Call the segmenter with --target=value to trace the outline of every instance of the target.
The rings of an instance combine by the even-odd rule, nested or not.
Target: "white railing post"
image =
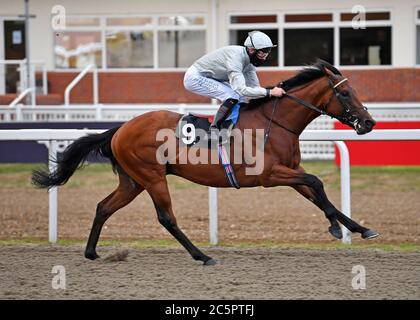
[[[36,72],[36,68],[35,64],[32,63],[28,65],[30,69],[29,71],[28,69],[29,75],[29,83],[28,87],[31,87],[36,89],[36,78],[35,74]],[[32,97],[31,98],[32,100]]]
[[[33,90],[31,90],[31,105],[34,107],[36,104],[36,87],[32,87]],[[34,121],[35,120],[37,119],[33,117]],[[34,116],[34,113],[33,114]]]
[[[346,145],[343,141],[335,141],[335,145],[336,144],[340,153],[340,168],[341,190],[341,205],[342,213],[351,219],[351,202],[350,179],[350,164],[349,153],[348,149]],[[346,227],[342,226],[342,231],[343,235],[342,242],[345,244],[351,244],[351,233]]]
[[[98,85],[98,71],[96,67],[95,69],[94,67],[92,76],[93,80],[93,102],[96,106],[99,102],[99,98]]]
[[[94,67],[94,65],[90,64],[89,64],[74,78],[66,88],[64,94],[64,103],[67,107],[69,105],[70,101],[70,93],[71,91],[74,87],[86,74],[90,69]]]
[[[49,243],[57,243],[57,229],[58,221],[57,217],[58,207],[58,187],[53,187],[48,190],[49,196]],[[55,160],[57,159],[58,144],[58,140],[49,140],[49,148],[48,152],[49,156],[48,163],[50,172],[53,172],[56,168],[56,164]]]
[[[11,121],[11,111],[7,111],[6,113],[5,111],[4,117],[4,121]],[[17,119],[14,120],[17,121]]]
[[[102,109],[101,105],[97,104],[95,106],[95,110],[96,116],[95,114],[96,120],[97,121],[101,121],[102,119]]]
[[[42,66],[42,74],[43,90],[43,94],[46,95],[48,94],[48,86],[47,71],[46,66],[44,63]]]
[[[22,59],[24,60],[20,60],[19,65],[20,86],[20,92],[22,92],[27,88],[28,84],[26,84],[26,67],[25,62],[26,64],[26,59]]]
[[[23,118],[22,111],[21,107],[23,106],[21,104],[17,104],[15,107],[16,115],[16,120],[17,122],[21,122]]]
[[[217,194],[217,188],[211,187],[208,188],[209,202],[209,222],[210,244],[213,245],[217,245],[218,243],[218,215]]]

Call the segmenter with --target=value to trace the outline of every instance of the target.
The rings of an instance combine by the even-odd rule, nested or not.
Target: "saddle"
[[[231,112],[227,118],[220,124],[219,129],[220,132],[218,141],[212,141],[208,132],[211,124],[213,122],[214,116],[210,115],[195,114],[191,113],[182,117],[179,121],[176,128],[176,137],[180,139],[185,146],[194,146],[208,148],[216,147],[225,144],[229,141],[233,127],[237,122],[239,115],[239,103],[233,107]]]
[[[176,128],[176,137],[178,138],[181,145],[196,147],[202,147],[210,149],[217,149],[220,161],[222,166],[225,171],[227,179],[232,186],[238,189],[241,188],[237,180],[227,152],[224,144],[229,142],[233,127],[237,123],[239,116],[239,111],[240,105],[238,104],[233,107],[229,116],[220,124],[219,131],[219,137],[217,141],[211,139],[211,137],[208,131],[212,122],[213,122],[214,116],[207,115],[193,114],[184,115],[179,121]]]

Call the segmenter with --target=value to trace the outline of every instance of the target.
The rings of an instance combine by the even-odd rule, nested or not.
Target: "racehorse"
[[[304,68],[293,77],[279,84],[288,93],[281,98],[268,97],[253,100],[246,106],[241,107],[236,129],[264,129],[265,135],[263,171],[257,175],[247,175],[244,170],[249,166],[243,163],[233,165],[237,180],[242,187],[264,186],[262,187],[290,186],[312,202],[323,211],[330,224],[329,231],[335,238],[342,239],[342,233],[339,222],[352,232],[359,232],[364,239],[376,238],[378,233],[360,225],[339,211],[329,200],[324,190],[322,182],[316,176],[306,173],[300,165],[301,157],[299,146],[299,136],[308,124],[322,113],[336,119],[352,128],[359,134],[369,133],[376,123],[358,98],[355,91],[337,69],[323,60],[318,60],[313,64]],[[66,148],[54,172],[42,171],[33,171],[32,181],[36,186],[47,188],[65,184],[76,170],[84,163],[90,153],[96,153],[111,160],[114,171],[118,174],[119,184],[115,190],[97,205],[96,213],[85,251],[85,257],[92,260],[98,258],[96,248],[102,227],[108,218],[115,212],[128,204],[142,192],[146,190],[152,198],[157,214],[158,220],[185,248],[195,260],[200,260],[206,265],[215,265],[216,261],[199,250],[179,228],[173,211],[166,176],[170,174],[180,176],[198,184],[215,187],[230,187],[222,166],[215,164],[192,164],[160,163],[156,156],[157,149],[165,142],[156,140],[157,132],[162,129],[175,129],[182,115],[177,113],[162,110],[143,114],[117,127],[100,134],[93,134],[78,139]],[[206,152],[213,152],[210,148]]]

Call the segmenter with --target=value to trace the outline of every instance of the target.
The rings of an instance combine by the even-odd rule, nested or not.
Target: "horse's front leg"
[[[306,198],[312,202],[319,208],[325,212],[320,202],[319,202],[315,192],[313,189],[307,186],[303,185],[295,185],[297,186],[292,186],[294,189]],[[329,221],[331,225],[328,229],[328,230],[332,236],[333,236],[337,239],[342,239],[343,236],[341,228],[335,216],[328,216],[325,214],[326,217]]]
[[[377,237],[379,234],[358,224],[350,218],[346,216],[336,208],[334,206],[329,200],[324,190],[322,182],[316,176],[280,165],[274,165],[269,176],[264,179],[263,185],[267,187],[276,186],[306,186],[310,188],[314,191],[315,201],[324,212],[327,218],[331,221],[331,219],[336,219],[352,232],[359,232],[365,240]]]

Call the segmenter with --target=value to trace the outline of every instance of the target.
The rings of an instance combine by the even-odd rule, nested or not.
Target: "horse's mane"
[[[312,64],[305,67],[301,70],[294,76],[276,85],[280,87],[287,91],[291,89],[308,83],[312,81],[320,78],[326,75],[325,69],[330,70],[333,74],[338,75],[342,75],[339,70],[329,63],[321,59],[317,59],[315,63]],[[259,106],[274,98],[272,97],[263,97],[265,98],[254,99],[247,105],[247,109],[251,109]],[[272,86],[266,88],[271,89],[274,87]]]

